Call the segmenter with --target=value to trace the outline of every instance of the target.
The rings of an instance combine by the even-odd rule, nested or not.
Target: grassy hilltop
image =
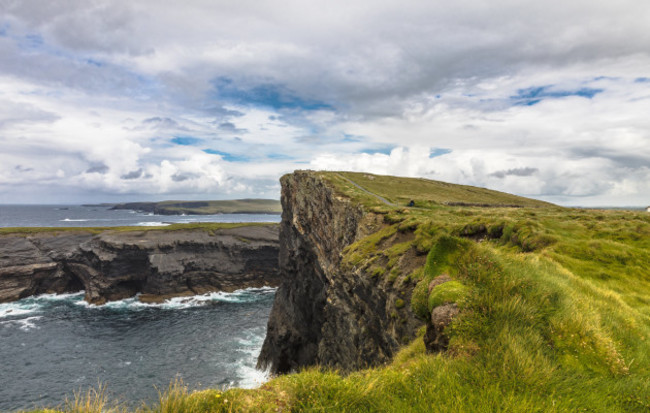
[[[484,189],[423,180],[350,173],[318,173],[342,196],[358,202],[381,222],[381,228],[346,249],[343,264],[381,282],[390,282],[403,291],[414,291],[411,303],[401,302],[396,317],[409,310],[425,318],[432,307],[445,302],[457,302],[461,312],[446,332],[450,340],[447,353],[427,355],[421,337],[405,337],[403,349],[389,365],[355,372],[346,376],[316,368],[275,378],[256,390],[208,390],[191,393],[178,382],[162,395],[159,404],[142,410],[172,412],[263,411],[432,412],[554,412],[577,411],[602,412],[650,412],[650,214],[643,212],[571,209]],[[78,411],[93,411],[104,402],[91,393],[77,398]],[[453,281],[429,292],[427,288],[431,279],[447,273]],[[420,257],[418,266],[413,268],[411,257]],[[413,199],[414,207],[405,207]],[[67,409],[76,410],[73,402]]]

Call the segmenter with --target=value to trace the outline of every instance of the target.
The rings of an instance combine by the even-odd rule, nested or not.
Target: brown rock
[[[454,318],[458,315],[459,311],[458,307],[454,302],[436,307],[432,310],[430,320],[429,320],[424,338],[425,346],[428,352],[439,352],[447,349],[449,342],[448,338],[444,333],[445,328],[450,325]]]
[[[443,274],[438,276],[431,281],[428,286],[428,293],[430,294],[432,291],[436,286],[452,280],[450,276],[447,274]]]

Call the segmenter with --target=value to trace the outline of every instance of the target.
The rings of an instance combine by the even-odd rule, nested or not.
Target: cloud
[[[489,175],[499,178],[503,178],[507,176],[516,176],[523,177],[532,176],[540,170],[536,168],[525,167],[523,168],[515,168],[507,170],[504,170],[493,172]]]
[[[457,2],[333,1],[323,5],[295,0],[281,3],[246,0],[234,3],[190,1],[179,4],[149,0],[134,2],[100,1],[33,2],[7,0],[0,14],[0,193],[4,199],[43,200],[66,194],[99,198],[181,195],[192,197],[278,195],[277,177],[301,167],[351,169],[424,177],[484,186],[564,203],[647,204],[650,133],[649,31],[650,5],[634,0],[602,2],[552,0],[544,3],[466,0]]]
[[[86,171],[86,173],[93,173],[104,174],[108,172],[110,168],[106,165],[102,163],[97,163],[95,164],[91,164],[91,165]]]
[[[120,176],[121,179],[128,180],[137,179],[143,176],[143,172],[144,172],[142,168],[139,168],[138,170],[132,171]]]

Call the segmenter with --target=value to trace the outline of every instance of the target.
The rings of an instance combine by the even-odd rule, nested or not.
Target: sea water
[[[164,391],[172,381],[179,379],[191,389],[259,386],[268,376],[254,367],[266,333],[266,327],[275,291],[271,287],[172,299],[160,304],[142,304],[135,297],[98,306],[90,305],[83,300],[83,293],[32,297],[11,303],[0,304],[0,412],[58,405],[91,387],[105,386],[111,399],[121,401],[134,408],[143,402],[155,403],[159,391]],[[107,207],[46,205],[0,205],[0,227],[36,226],[40,227],[83,226],[141,226],[204,222],[279,222],[280,215],[252,214],[232,214],[181,216],[163,216],[125,210],[111,210]]]
[[[150,226],[169,225],[175,223],[223,222],[280,222],[280,214],[226,214],[204,215],[158,215],[130,210],[112,210],[106,206],[54,205],[0,205],[0,227],[86,227],[119,226]]]
[[[112,398],[136,407],[142,402],[151,403],[157,400],[158,390],[164,391],[173,380],[180,379],[191,389],[241,387],[249,388],[258,386],[266,380],[266,373],[255,369],[256,360],[266,333],[266,325],[275,290],[271,287],[172,299],[162,304],[144,304],[133,298],[112,302],[101,306],[89,305],[83,299],[83,293],[57,295],[47,294],[0,305],[0,411],[7,411],[59,405],[67,398],[73,399],[74,393],[103,384]]]

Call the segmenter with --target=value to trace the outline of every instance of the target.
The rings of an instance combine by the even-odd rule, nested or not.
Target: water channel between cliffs
[[[77,391],[102,384],[106,385],[112,400],[119,399],[134,407],[141,401],[151,402],[157,399],[157,389],[163,390],[177,377],[191,388],[256,387],[266,379],[265,373],[254,369],[266,332],[266,326],[275,291],[272,287],[173,299],[163,304],[142,304],[134,298],[111,302],[102,306],[88,305],[83,299],[83,293],[38,296],[0,305],[0,358],[2,365],[0,376],[0,411],[7,411],[57,405]]]
[[[105,386],[110,400],[120,401],[133,408],[144,402],[151,405],[172,381],[179,379],[191,389],[258,386],[267,379],[265,373],[254,368],[266,333],[268,319],[276,289],[262,285],[276,285],[277,231],[268,226],[237,229],[181,231],[134,230],[126,232],[105,232],[95,235],[82,231],[8,233],[0,237],[0,361],[0,412],[58,406],[79,391]],[[159,299],[175,294],[184,295],[159,303],[142,303],[126,285],[145,289],[140,291]],[[240,215],[218,219],[239,222]],[[76,219],[72,207],[62,212]],[[105,305],[92,305],[86,301],[90,299],[99,303],[109,300]]]

